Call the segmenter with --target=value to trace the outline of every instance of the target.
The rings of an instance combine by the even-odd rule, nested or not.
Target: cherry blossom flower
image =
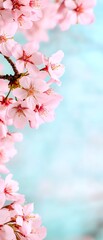
[[[42,10],[42,16],[40,20],[38,21],[33,22],[33,24],[31,28],[29,29],[24,29],[24,31],[23,31],[26,37],[29,41],[33,41],[37,44],[38,44],[42,41],[47,42],[49,39],[48,32],[46,32],[50,29],[51,29],[55,28],[58,23],[59,18],[59,14],[57,13],[58,7],[58,5],[57,4],[50,1],[44,1],[42,0],[42,6],[44,6]],[[52,18],[52,22],[51,20]]]
[[[47,67],[43,69],[46,70],[46,68],[51,77],[53,83],[54,82],[58,82],[56,83],[60,84],[60,82],[59,78],[63,75],[64,71],[64,65],[60,63],[64,56],[64,53],[60,50],[54,54],[49,58],[44,60],[44,62],[46,66]]]
[[[33,204],[28,204],[23,207],[19,204],[14,204],[14,206],[13,207],[16,213],[16,217],[17,215],[16,220],[17,225],[22,226],[23,226],[23,222],[29,222],[31,218],[32,220],[33,216],[32,214],[31,214],[33,210],[34,206],[33,208]]]
[[[34,109],[34,106],[39,103],[40,103],[44,100],[46,96],[44,92],[47,90],[48,90],[48,84],[46,82],[42,80],[42,76],[44,76],[44,73],[39,73],[41,74],[37,74],[33,79],[33,77],[29,78],[31,77],[22,77],[20,80],[20,84],[21,88],[17,88],[14,90],[13,91],[14,96],[15,96],[19,99],[21,100],[26,99],[27,105],[28,103],[29,108]]]
[[[33,213],[33,203],[27,204],[25,206],[25,202],[21,194],[19,194],[19,192],[17,197],[18,184],[16,181],[12,180],[12,177],[10,173],[5,179],[0,178],[0,240],[16,240],[17,238],[23,240],[21,239],[26,239],[30,240],[37,239],[42,240],[46,235],[46,228],[40,225],[42,224],[41,219],[39,215]],[[6,203],[7,199],[8,200],[12,201],[7,206]]]
[[[94,20],[93,7],[95,6],[96,2],[96,0],[75,0],[77,1],[70,0],[72,1],[68,0],[65,0],[65,4],[66,6],[69,10],[70,18],[72,17],[71,23],[74,24],[78,23],[83,24],[89,24],[93,22]]]
[[[18,182],[17,182],[13,180],[12,179],[12,175],[10,174],[4,179],[6,180],[0,179],[0,187],[1,185],[0,190],[0,198],[4,199],[3,200],[4,203],[6,200],[11,200],[15,201],[20,199],[21,198],[22,200],[22,195],[18,194],[17,192],[19,189]]]
[[[30,109],[29,109],[26,101],[18,101],[18,102],[13,104],[8,108],[8,112],[7,113],[8,117],[13,119],[13,123],[16,128],[24,128],[28,121],[29,121],[33,119],[33,111]]]
[[[3,3],[4,10],[5,9],[11,11],[11,16],[12,14],[13,18],[18,25],[19,28],[23,28],[26,29],[31,28],[33,20],[34,21],[38,21],[42,16],[42,6],[41,1],[37,1],[25,0],[25,2],[22,0],[5,0]]]
[[[46,122],[50,122],[54,120],[55,116],[55,109],[58,105],[62,99],[62,97],[58,94],[57,94],[51,89],[50,89],[45,92],[49,97],[48,97],[42,104],[36,105],[34,110],[35,114],[35,120],[34,118],[31,122],[30,120],[30,126],[33,128],[37,128],[42,124]]]
[[[22,134],[20,133],[11,133],[7,132],[6,137],[1,138],[0,141],[0,172],[4,173],[8,173],[8,169],[5,167],[5,163],[9,161],[10,159],[14,157],[17,152],[14,146],[15,142],[23,140],[22,139]]]
[[[10,226],[6,224],[2,226],[0,230],[0,240],[5,240],[3,239],[8,240],[17,240],[16,236],[12,228],[11,226],[10,228]]]
[[[17,30],[17,26],[16,22],[10,22],[4,26],[0,28],[0,51],[1,51],[3,55],[10,56],[12,55],[13,50],[16,46],[17,42],[16,44],[16,41],[14,41],[13,37],[15,34]]]
[[[66,1],[62,2],[60,6],[58,12],[60,16],[61,13],[61,17],[59,16],[60,17],[59,22],[60,26],[62,30],[67,30],[71,25],[79,23],[79,24],[83,24],[83,25],[92,23],[94,20],[94,16],[93,9],[96,3],[96,0],[65,0]]]
[[[33,204],[28,204],[23,206],[23,207],[19,204],[15,204],[13,205],[14,213],[14,219],[16,216],[16,223],[19,227],[20,233],[22,233],[27,239],[31,239],[31,240],[35,238],[42,240],[46,235],[46,228],[41,226],[41,217],[40,219],[39,215],[35,214],[32,213],[33,209]]]
[[[37,52],[37,50],[35,46],[35,44],[33,47],[33,43],[28,43],[26,44],[22,47],[18,44],[14,52],[13,51],[13,55],[16,59],[16,65],[17,69],[21,72],[23,72],[25,68],[31,73],[32,70],[34,75],[34,72],[38,70],[37,65],[39,65],[43,64],[43,57],[41,53],[39,52]]]

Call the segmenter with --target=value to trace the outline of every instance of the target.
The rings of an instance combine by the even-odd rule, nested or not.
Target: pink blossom
[[[94,16],[93,9],[96,3],[96,0],[65,0],[61,5],[59,8],[59,9],[58,13],[62,15],[61,16],[59,20],[60,25],[62,30],[67,30],[71,25],[79,23],[80,24],[89,24],[93,22],[94,20]]]
[[[6,224],[2,226],[0,230],[0,240],[5,240],[3,239],[8,240],[17,240],[16,236],[12,228],[13,227],[11,227]]]
[[[27,103],[26,101],[17,101],[19,102],[12,104],[9,108],[8,106],[8,111],[7,113],[8,117],[13,119],[13,123],[16,128],[24,128],[28,121],[30,121],[33,117],[33,112],[32,110],[28,108]]]
[[[93,22],[94,20],[93,7],[95,6],[96,2],[96,0],[80,0],[72,1],[74,0],[69,1],[71,0],[66,0],[65,3],[66,7],[69,9],[69,13],[73,15],[70,15],[70,17],[72,17],[71,23],[75,24],[77,23],[84,24],[88,24]]]
[[[13,180],[12,179],[12,175],[10,174],[4,179],[6,180],[0,179],[0,186],[1,184],[0,193],[0,198],[2,197],[4,199],[4,203],[6,200],[15,200],[16,202],[16,198],[18,201],[18,196],[20,199],[20,195],[16,192],[19,190],[18,182],[17,182]]]
[[[20,226],[24,225],[23,224],[23,220],[24,222],[27,221],[27,222],[34,216],[31,214],[33,210],[33,204],[28,204],[23,207],[19,204],[14,204],[14,209],[17,215],[16,219],[16,223]]]
[[[25,2],[22,0],[5,0],[3,4],[3,7],[8,10],[11,11],[11,14],[15,20],[18,24],[18,27],[26,29],[31,28],[33,20],[34,21],[38,21],[42,16],[42,9],[41,11],[42,7],[40,2],[42,1],[36,1],[25,0]],[[36,3],[38,2],[38,4]]]
[[[60,82],[59,78],[63,75],[64,71],[64,65],[60,63],[64,56],[64,54],[60,49],[59,51],[52,55],[49,59],[45,59],[44,62],[46,65],[47,70],[50,75],[52,79],[52,81],[56,82],[60,84]]]
[[[10,211],[9,213],[8,209],[4,208],[5,209],[0,209],[0,225],[4,225],[6,223],[10,221]]]
[[[40,103],[44,100],[46,96],[44,92],[48,89],[48,85],[42,78],[46,75],[43,73],[39,73],[41,74],[37,74],[34,78],[32,77],[22,77],[20,80],[20,84],[21,88],[17,88],[14,90],[13,91],[14,96],[15,96],[19,99],[21,100],[26,99],[27,103],[29,107],[29,108],[34,109],[34,106],[39,103]]]
[[[33,128],[38,128],[39,126],[40,125],[46,122],[50,122],[54,120],[55,116],[54,109],[55,111],[55,109],[58,105],[62,99],[62,97],[58,94],[57,94],[51,89],[50,89],[45,92],[48,96],[48,97],[42,104],[36,105],[34,110],[35,114],[35,120],[34,118],[31,122],[30,120],[30,126]]]
[[[33,204],[30,204],[24,205],[22,208],[20,204],[14,204],[13,206],[16,219],[16,223],[19,227],[19,231],[27,238],[25,239],[31,240],[36,238],[37,239],[42,240],[46,235],[46,228],[42,227],[41,224],[41,217],[40,219],[39,215],[35,214],[32,213],[33,209]]]
[[[4,8],[8,9],[12,9],[12,10],[16,9],[20,9],[19,10],[23,8],[26,4],[28,5],[30,1],[29,0],[25,0],[25,3],[23,3],[23,0],[5,0],[3,4]]]
[[[17,24],[15,22],[11,22],[9,23],[4,26],[0,28],[0,51],[1,51],[3,55],[10,56],[12,55],[13,50],[16,46],[17,43],[14,41],[13,37],[15,34],[17,30]]]
[[[18,26],[21,30],[22,28],[25,29],[30,29],[31,28],[33,24],[29,16],[31,14],[28,13],[27,15],[27,12],[25,16],[24,13],[23,14],[22,11],[20,15],[20,11],[17,9],[15,13],[15,21],[18,22]]]
[[[4,146],[0,144],[1,145],[0,148],[0,164],[3,164],[9,161],[9,157],[7,151],[5,150],[5,146]]]
[[[46,32],[50,29],[51,29],[55,28],[58,22],[59,17],[57,13],[58,7],[58,5],[57,4],[50,1],[43,1],[43,0],[41,1],[42,7],[42,16],[40,20],[38,21],[33,22],[32,28],[28,29],[26,29],[25,28],[24,33],[29,41],[33,41],[37,44],[38,44],[42,41],[47,42],[49,39],[48,32]],[[52,18],[52,22],[51,20]]]
[[[22,134],[20,133],[11,133],[7,132],[6,137],[2,137],[0,140],[0,174],[1,172],[3,173],[7,173],[9,172],[7,168],[6,168],[4,164],[10,160],[10,159],[14,157],[14,156],[17,152],[14,146],[15,142],[23,140],[22,139]]]
[[[33,43],[28,43],[26,44],[22,47],[19,45],[18,44],[16,48],[14,52],[13,50],[13,55],[16,59],[16,65],[17,69],[21,72],[23,72],[25,68],[31,73],[32,70],[33,74],[34,74],[35,70],[37,72],[38,69],[37,66],[43,63],[43,57],[41,53],[39,52],[37,52],[35,45],[33,47]]]

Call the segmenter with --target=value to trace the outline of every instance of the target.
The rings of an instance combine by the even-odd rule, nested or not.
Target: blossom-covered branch
[[[15,142],[22,140],[22,134],[17,132],[10,132],[9,126],[13,126],[17,129],[23,129],[28,123],[31,128],[37,128],[42,124],[54,120],[56,108],[62,99],[62,97],[54,90],[53,85],[55,83],[59,85],[61,84],[60,78],[63,74],[65,68],[61,62],[65,54],[60,50],[50,56],[46,56],[38,50],[41,41],[48,41],[48,35],[47,30],[59,26],[61,30],[66,30],[71,26],[75,24],[89,24],[93,22],[94,18],[93,8],[95,5],[95,0],[24,0],[0,0],[0,52],[11,66],[13,73],[10,74],[3,72],[3,63],[0,64],[0,173],[4,173],[8,174],[9,171],[5,165],[16,153]],[[32,214],[33,204],[24,205],[24,197],[17,193],[18,189],[18,183],[13,180],[11,175],[9,175],[4,179],[0,178],[0,240],[42,240],[46,234],[46,229],[42,227],[40,217],[36,214]],[[20,32],[25,35],[27,39],[27,43],[23,45],[14,39],[17,32]]]
[[[42,240],[46,235],[46,228],[42,226],[41,225],[41,219],[39,215],[37,214],[33,214],[33,204],[25,204],[25,200],[24,196],[18,193],[19,187],[18,182],[12,180],[12,175],[10,174],[4,179],[0,178],[0,240],[27,240],[31,240],[35,239],[38,240]],[[12,203],[8,204],[8,201]]]

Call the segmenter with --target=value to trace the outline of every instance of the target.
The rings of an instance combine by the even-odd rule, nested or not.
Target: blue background
[[[102,230],[102,226],[98,231],[99,222],[103,220],[103,133],[103,0],[97,2],[98,3],[95,9],[96,20],[94,24],[89,26],[74,26],[66,32],[61,32],[58,28],[50,33],[50,41],[41,45],[41,51],[49,56],[61,48],[65,54],[64,62],[66,69],[64,76],[62,78],[62,86],[56,89],[64,98],[56,112],[56,117],[54,122],[42,125],[38,130],[27,128],[23,131],[24,138],[23,142],[17,144],[18,154],[8,165],[15,178],[20,184],[20,191],[25,194],[27,201],[34,202],[35,208],[35,212],[37,212],[42,216],[43,222],[48,231],[47,240],[81,240],[84,235],[89,234],[95,237],[94,239],[103,239]],[[20,36],[17,40],[21,41]],[[96,230],[98,233],[96,237]]]

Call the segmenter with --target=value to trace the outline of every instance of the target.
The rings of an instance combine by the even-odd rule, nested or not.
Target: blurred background
[[[24,138],[23,142],[17,144],[18,153],[14,159],[9,163],[9,167],[15,178],[20,184],[20,192],[26,194],[27,201],[34,202],[35,210],[42,216],[43,222],[48,231],[47,240],[103,240],[103,0],[99,1],[95,9],[96,20],[94,24],[89,26],[75,26],[66,32],[62,32],[58,29],[53,30],[50,34],[50,42],[41,44],[41,51],[48,55],[48,56],[60,49],[64,51],[65,55],[64,62],[66,69],[64,76],[62,78],[62,86],[56,88],[64,98],[56,112],[56,117],[54,122],[42,125],[38,130],[27,128],[23,131]],[[21,40],[19,35],[18,39]]]

